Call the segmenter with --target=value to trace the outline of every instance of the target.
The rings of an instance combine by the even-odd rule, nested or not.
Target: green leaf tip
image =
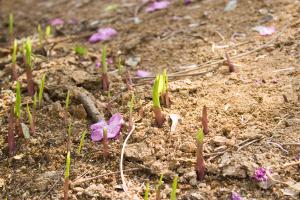
[[[65,178],[69,178],[70,172],[70,168],[71,158],[70,151],[68,151],[67,154],[66,163],[65,174]]]
[[[21,88],[19,81],[17,81],[16,86],[16,99],[15,106],[15,110],[14,110],[17,117],[18,118],[20,118],[21,114],[21,90],[20,86]]]
[[[85,46],[76,45],[74,49],[75,53],[78,54],[78,55],[83,57],[84,56],[87,54],[87,48],[83,47]]]
[[[45,81],[46,77],[45,73],[42,77],[41,82],[39,88],[38,102],[39,106],[40,107],[42,103],[43,94]]]
[[[12,35],[14,30],[14,18],[13,14],[9,14],[9,34]]]
[[[31,67],[32,67],[32,58],[31,60],[32,52],[32,44],[30,39],[28,37],[25,43],[25,52],[26,64]]]
[[[176,192],[177,188],[178,176],[176,175],[173,180],[172,187],[171,195],[170,200],[176,200]]]
[[[144,196],[144,200],[148,200],[149,198],[150,186],[148,181],[146,184],[146,188]]]
[[[107,53],[107,49],[105,45],[102,49],[102,50],[101,54],[102,53],[101,57],[102,69],[102,73],[107,73],[107,60],[106,62],[107,57],[106,59]]]
[[[83,131],[80,139],[80,143],[78,148],[77,150],[77,154],[78,156],[81,152],[82,146],[83,148],[85,138],[87,131]]]
[[[17,45],[17,41],[15,38],[13,45],[12,59],[12,63],[15,64],[16,64],[17,56],[17,49],[18,43]]]
[[[203,143],[204,135],[203,130],[201,129],[199,129],[197,133],[197,137],[196,135],[197,139],[197,140],[199,143]]]
[[[160,84],[161,86],[161,79],[160,77],[162,76],[158,75],[157,75],[155,80],[154,82],[152,94],[153,106],[156,107],[160,107],[160,101],[159,99],[161,87]]]

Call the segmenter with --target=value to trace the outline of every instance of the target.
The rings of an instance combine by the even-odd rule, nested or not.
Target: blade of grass
[[[82,147],[83,149],[85,138],[87,131],[83,131],[80,139],[80,143],[78,148],[77,151],[77,155],[80,155],[81,151]]]
[[[16,97],[15,108],[14,112],[18,119],[20,119],[21,113],[21,92],[20,85],[19,81],[17,81],[16,88]]]
[[[149,182],[147,182],[146,187],[145,193],[144,196],[144,200],[148,200],[149,198],[149,193],[150,189]]]
[[[176,175],[173,180],[172,187],[171,195],[170,200],[176,200],[176,194],[177,186],[178,176]]]
[[[41,107],[43,96],[44,86],[46,77],[45,73],[42,77],[41,82],[39,87],[39,91],[38,100],[39,107]]]

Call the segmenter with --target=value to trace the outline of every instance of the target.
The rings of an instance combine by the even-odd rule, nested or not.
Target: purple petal
[[[101,67],[101,63],[98,61],[100,60],[96,60],[95,66],[97,67],[95,68],[100,68]]]
[[[267,171],[268,170],[262,167],[260,167],[255,170],[253,178],[258,182],[264,182],[268,180]]]
[[[104,28],[98,29],[97,33],[95,33],[89,38],[89,42],[91,43],[95,43],[101,41],[105,41],[109,40],[116,35],[117,35],[117,31],[115,29],[108,27],[106,28]]]
[[[119,136],[122,124],[123,124],[123,119],[121,114],[119,113],[117,113],[113,115],[110,119],[108,125],[109,123],[108,128],[108,138],[117,138],[115,137]]]
[[[91,130],[91,137],[92,141],[96,142],[97,141],[101,141],[103,137],[103,129],[104,127],[108,127],[107,123],[104,121],[106,120],[100,119],[99,122],[96,123],[90,126]]]
[[[235,192],[232,192],[231,196],[231,200],[243,200],[242,196],[239,194]]]
[[[140,77],[144,78],[142,77],[147,77],[151,76],[152,73],[147,71],[141,70],[137,70],[136,75],[136,76]]]
[[[260,33],[259,34],[263,36],[267,35],[271,35],[271,34],[275,33],[275,27],[271,26],[273,27],[259,26],[257,26],[252,29],[256,31]]]
[[[51,20],[50,23],[52,26],[59,26],[64,24],[64,22],[61,18],[58,18]]]
[[[189,0],[184,0],[184,5],[187,5],[191,3],[193,1]]]
[[[145,11],[148,12],[154,12],[154,11],[163,9],[167,8],[170,4],[170,2],[168,1],[161,1],[157,2],[158,1],[154,2],[150,5],[147,7]]]

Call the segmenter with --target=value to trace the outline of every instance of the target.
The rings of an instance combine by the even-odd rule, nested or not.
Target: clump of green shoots
[[[16,65],[17,57],[17,46],[18,48],[17,40],[15,39],[13,44],[12,59],[12,65],[13,79],[16,81],[18,79],[17,64]]]
[[[168,92],[168,78],[166,68],[163,72],[162,76],[161,74],[164,83],[161,95],[162,104],[166,106],[167,108],[170,107],[170,100]]]
[[[204,104],[202,111],[202,125],[204,134],[208,134],[209,133],[208,124],[208,119],[207,108]]]
[[[104,91],[108,91],[109,89],[109,81],[107,71],[108,71],[107,68],[107,63],[106,54],[107,52],[106,47],[105,45],[102,49],[101,61],[102,63],[102,88]]]
[[[107,160],[109,155],[108,144],[107,128],[105,126],[103,129],[103,141],[102,139],[103,147],[103,155],[105,160]]]
[[[134,101],[135,97],[133,92],[130,102],[128,103],[129,105],[129,131],[132,129],[133,125],[133,118],[132,114],[133,116]]]
[[[68,200],[68,197],[69,183],[70,170],[71,158],[70,151],[67,152],[66,163],[65,171],[64,184],[64,200]]]
[[[13,14],[10,14],[9,17],[9,33],[10,41],[12,41],[14,36],[13,37],[14,31],[14,18]]]
[[[34,91],[34,87],[32,71],[32,45],[30,39],[27,39],[25,45],[25,62],[26,68],[27,84],[28,94],[31,96],[33,96],[35,92]]]
[[[82,149],[84,145],[85,138],[87,131],[83,131],[81,136],[79,145],[77,151],[77,155],[80,155]]]
[[[146,188],[144,196],[144,200],[148,200],[149,199],[149,195],[150,189],[149,182],[146,183]]]
[[[80,45],[76,45],[74,48],[75,53],[82,57],[84,57],[87,53],[87,48],[85,48],[85,47]]]
[[[163,89],[164,85],[164,81],[162,75],[157,75],[155,80],[154,82],[152,94],[153,106],[153,110],[155,117],[155,122],[158,127],[162,127],[163,124],[165,120],[165,117],[161,110],[160,101],[160,95]]]
[[[156,200],[160,200],[161,199],[160,195],[161,187],[163,183],[163,175],[162,173],[159,179],[158,184],[157,184],[155,189],[156,195]]]
[[[176,192],[177,188],[178,176],[176,175],[173,180],[172,186],[171,197],[170,195],[170,200],[176,200]]]
[[[204,179],[205,171],[205,166],[203,152],[203,144],[204,134],[202,129],[200,129],[197,134],[196,139],[197,143],[196,160],[196,164],[195,168],[197,176],[197,180],[200,181]]]

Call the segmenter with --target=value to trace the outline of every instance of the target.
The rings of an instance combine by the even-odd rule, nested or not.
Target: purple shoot
[[[108,146],[108,142],[107,129],[105,126],[103,129],[103,141],[102,139],[103,147],[103,155],[105,160],[107,160],[109,155]]]
[[[204,134],[202,129],[200,129],[197,134],[197,142],[196,159],[196,164],[195,168],[197,176],[197,180],[200,181],[202,181],[204,179],[205,173],[205,166],[203,154],[203,142]]]
[[[202,123],[203,131],[205,135],[209,133],[208,124],[208,119],[207,108],[204,104],[202,111]]]
[[[9,156],[13,156],[15,152],[15,141],[14,134],[15,118],[13,106],[10,111],[8,120],[9,124],[8,131],[8,144],[9,152]]]
[[[235,72],[235,68],[234,65],[231,60],[228,53],[226,52],[225,54],[227,62],[229,69],[229,71],[230,73]]]

